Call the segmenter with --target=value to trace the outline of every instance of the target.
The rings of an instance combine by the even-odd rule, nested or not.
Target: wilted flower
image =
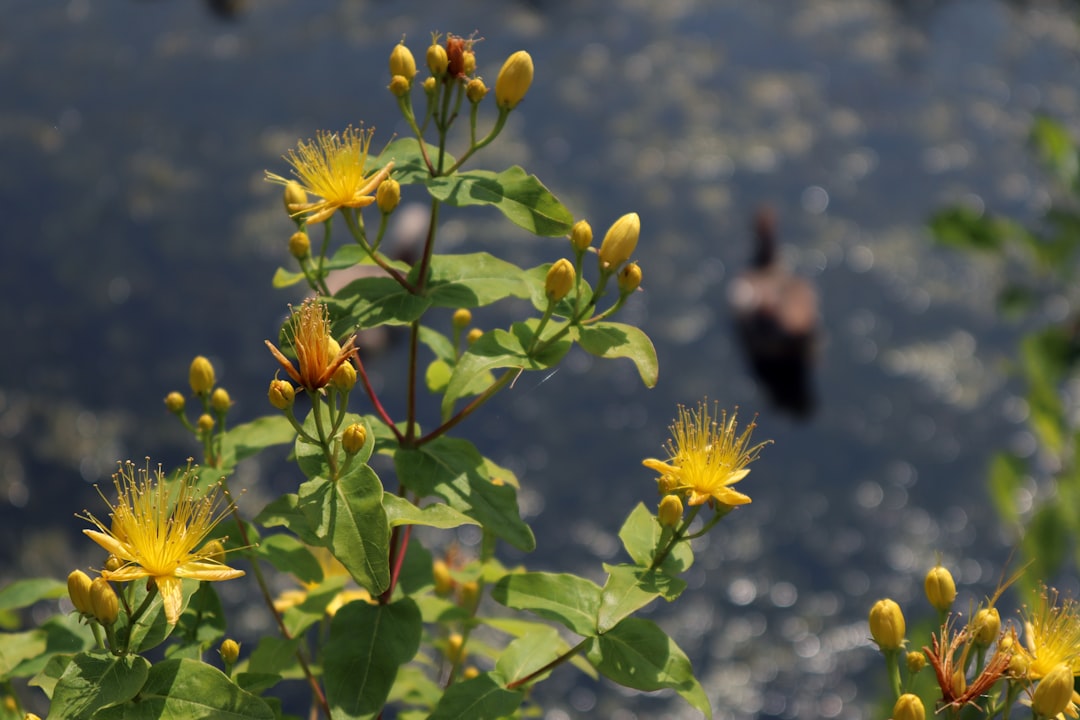
[[[175,624],[180,616],[182,601],[182,578],[191,578],[204,581],[219,581],[241,577],[244,573],[214,560],[206,549],[198,549],[229,508],[221,509],[221,497],[216,488],[201,496],[196,489],[197,477],[188,470],[176,482],[175,501],[170,502],[173,490],[160,467],[152,475],[149,468],[136,470],[133,464],[127,462],[113,478],[118,497],[115,505],[105,500],[110,509],[111,523],[107,525],[88,512],[83,517],[96,526],[96,530],[87,529],[83,532],[123,563],[118,569],[101,571],[101,577],[108,581],[125,582],[146,578],[152,579],[163,600],[166,618],[169,624]]]
[[[374,192],[388,176],[393,166],[392,160],[380,169],[369,173],[365,169],[373,130],[359,130],[349,127],[342,134],[325,132],[317,133],[315,140],[300,141],[296,150],[290,150],[285,159],[291,165],[302,190],[319,198],[316,202],[289,203],[288,208],[292,216],[305,214],[308,224],[326,221],[341,207],[362,208],[375,202]],[[288,185],[289,179],[267,172],[265,177],[272,182]]]
[[[272,354],[295,382],[310,391],[318,391],[329,383],[337,370],[355,354],[355,336],[350,337],[340,348],[330,334],[330,323],[326,305],[310,298],[302,304],[299,310],[293,310],[291,318],[292,336],[297,362],[297,367],[269,341],[265,341]],[[271,394],[271,403],[275,400]]]
[[[685,493],[688,497],[687,504],[691,506],[711,502],[732,506],[750,503],[751,498],[729,487],[745,477],[750,471],[746,466],[755,460],[766,442],[750,445],[751,434],[756,425],[752,421],[741,433],[737,433],[736,412],[729,419],[725,411],[720,411],[719,420],[715,403],[711,416],[707,404],[700,403],[694,411],[680,405],[678,418],[671,427],[672,437],[667,444],[669,458],[665,461],[645,458],[643,465],[661,474],[661,480],[668,479],[669,492]]]

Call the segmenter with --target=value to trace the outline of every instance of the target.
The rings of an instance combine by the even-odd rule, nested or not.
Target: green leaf
[[[288,493],[269,503],[253,520],[264,527],[285,527],[298,536],[304,543],[314,546],[322,546],[323,542],[316,533],[316,529],[299,507],[299,497],[293,493]]]
[[[1031,131],[1031,141],[1038,153],[1042,162],[1052,171],[1065,188],[1075,188],[1078,177],[1078,155],[1076,146],[1066,126],[1057,121],[1045,116],[1036,116]]]
[[[148,677],[150,662],[138,655],[130,654],[119,658],[104,652],[79,653],[70,662],[54,688],[49,716],[71,720],[89,719],[96,711],[130,700],[140,691]]]
[[[353,413],[346,413],[339,426],[340,430],[329,440],[335,451],[337,467],[343,467],[349,458],[341,447],[340,440],[346,428],[353,424],[359,424],[365,428],[366,434],[365,443],[352,458],[350,465],[367,463],[375,447],[375,436],[369,419]],[[298,466],[309,479],[317,477],[328,477],[332,475],[326,456],[321,445],[309,442],[297,434],[294,449],[294,455]],[[309,412],[302,425],[303,429],[312,437],[318,437],[319,433],[313,410]],[[330,419],[326,414],[327,407],[325,403],[320,403],[324,429],[332,427]]]
[[[272,287],[276,289],[281,289],[289,287],[303,281],[305,277],[302,272],[289,271],[280,267],[276,269],[272,279]]]
[[[528,269],[523,273],[522,278],[528,290],[528,296],[535,309],[542,313],[546,311],[548,304],[548,300],[546,292],[546,283],[547,275],[553,263],[546,263],[539,266]],[[553,315],[557,317],[569,318],[575,314],[575,293],[571,292],[553,308]],[[592,294],[592,289],[588,282],[579,277],[577,287],[583,298],[588,299]]]
[[[955,206],[936,213],[929,222],[929,228],[934,238],[941,244],[963,250],[978,251],[1000,251],[1008,237],[1005,231],[1006,227],[992,218],[986,217],[978,210],[963,206]]]
[[[407,500],[396,495],[384,494],[383,503],[391,527],[402,525],[420,525],[445,529],[455,528],[464,525],[480,525],[478,521],[442,503],[433,503],[421,509]]]
[[[539,236],[552,237],[567,235],[570,231],[573,221],[573,216],[538,179],[518,166],[513,166],[500,173],[482,170],[455,173],[450,176],[427,178],[426,183],[430,193],[434,198],[454,206],[493,205],[515,224]]]
[[[426,184],[430,178],[430,173],[423,159],[418,140],[413,137],[404,137],[391,142],[378,157],[374,162],[369,156],[368,164],[371,169],[383,167],[390,160],[394,161],[393,177],[401,184]],[[424,144],[428,157],[432,162],[436,162],[439,156],[439,148],[428,143]],[[444,167],[452,167],[457,161],[447,153],[443,157]]]
[[[516,488],[506,484],[495,485],[486,473],[487,465],[475,446],[465,440],[441,437],[416,449],[399,449],[394,455],[396,472],[403,485],[423,497],[434,495],[441,497],[453,509],[477,521],[488,531],[505,540],[518,549],[528,552],[535,548],[535,539],[530,528],[519,516]]]
[[[199,584],[198,588],[191,597],[187,607],[182,614],[177,627],[177,635],[183,643],[195,646],[201,652],[206,650],[217,640],[225,636],[226,624],[223,607],[212,582],[204,582]]]
[[[15,581],[0,590],[0,611],[12,610],[27,607],[41,600],[63,597],[67,592],[66,583],[49,578],[34,578]]]
[[[249,657],[247,665],[247,672],[259,675],[283,675],[287,677],[302,677],[302,671],[299,666],[296,654],[302,638],[295,637],[290,639],[274,636],[264,636],[259,641],[255,649]],[[321,618],[322,610],[317,619]]]
[[[512,716],[525,698],[523,691],[508,690],[500,686],[490,674],[482,674],[478,677],[451,685],[446,691],[429,720],[458,720],[466,718],[470,720],[496,720]]]
[[[436,359],[429,364],[425,373],[425,384],[429,391],[435,394],[440,393],[444,391],[452,374],[452,368],[444,360]]]
[[[0,633],[0,679],[8,679],[19,665],[29,659],[38,657],[44,653],[47,645],[45,633],[38,629],[15,633]]]
[[[387,703],[393,703],[406,706],[423,708],[424,712],[419,714],[419,720],[426,720],[443,695],[443,689],[423,668],[417,667],[415,663],[400,668],[393,687],[387,698]],[[407,716],[405,712],[399,712],[397,716],[398,720],[402,720]]]
[[[420,318],[433,303],[429,297],[412,294],[394,279],[386,276],[361,277],[351,282],[326,301],[335,317],[334,330],[369,328],[384,324],[395,325],[407,325]]]
[[[297,434],[289,422],[283,415],[277,414],[262,417],[250,422],[233,427],[224,434],[222,448],[222,459],[225,466],[230,467],[270,446],[291,443]]]
[[[1017,505],[1017,491],[1022,487],[1026,470],[1026,466],[1023,460],[1015,456],[1003,453],[997,453],[992,460],[989,476],[989,485],[991,498],[1000,518],[1008,524],[1015,524],[1020,522],[1019,509]]]
[[[51,701],[56,685],[75,655],[71,654],[58,654],[49,657],[43,668],[32,678],[28,681],[28,685],[39,687]]]
[[[639,503],[630,514],[618,534],[627,552],[637,565],[646,568],[650,566],[663,538],[663,532],[653,515],[643,503]],[[675,576],[689,569],[693,562],[693,554],[688,542],[678,543],[661,564],[660,570],[669,575]]]
[[[75,653],[93,648],[95,644],[92,634],[86,626],[82,624],[77,614],[54,615],[44,622],[41,626],[27,633],[29,637],[21,643],[17,640],[13,641],[8,638],[19,638],[20,634],[0,636],[0,678],[6,679],[13,678],[30,677],[40,672],[54,656]],[[15,649],[21,647],[27,652],[22,660],[11,664],[16,658],[17,653]],[[43,649],[38,642],[41,639],[45,640]]]
[[[404,598],[388,605],[376,605],[355,601],[344,606],[334,616],[323,655],[326,695],[334,718],[349,720],[371,716],[381,711],[395,680],[399,667],[413,659],[419,649],[422,632],[422,624],[419,610],[411,599]]]
[[[283,621],[290,636],[297,637],[311,626],[324,618],[328,606],[342,591],[348,579],[345,575],[334,575],[327,578],[316,587],[308,589],[302,601],[286,610],[283,615]]]
[[[329,548],[334,555],[347,569],[355,581],[374,595],[380,594],[388,587],[390,579],[389,556],[389,522],[382,503],[383,493],[381,482],[369,466],[355,463],[335,482],[318,477],[301,485],[298,495],[298,507],[315,531],[321,545]]]
[[[1025,557],[1029,559],[1030,565],[1025,568],[1027,576],[1034,578],[1053,578],[1060,568],[1066,556],[1066,551],[1070,545],[1062,508],[1053,501],[1038,508],[1028,522],[1021,543]]]
[[[575,328],[577,339],[583,349],[593,355],[603,358],[627,358],[633,361],[644,384],[648,387],[654,387],[658,380],[658,362],[654,346],[646,334],[636,327],[619,323],[599,322],[594,324]]]
[[[452,255],[434,255],[431,259],[431,273],[427,295],[433,305],[452,308],[468,308],[488,305],[508,297],[526,298],[529,292],[522,280],[522,270],[517,266],[484,252],[470,254]]]
[[[608,632],[594,639],[587,654],[588,658],[603,675],[625,686],[644,691],[651,691],[667,688],[673,689],[699,710],[711,718],[711,708],[701,686],[693,675],[691,664],[684,652],[653,622],[637,618],[626,618]]]
[[[154,665],[137,699],[99,713],[95,716],[95,720],[227,720],[274,720],[274,712],[262,699],[241,689],[219,670],[202,662],[189,659],[169,659]]]
[[[317,583],[323,581],[323,571],[318,561],[312,554],[307,545],[289,534],[276,534],[265,537],[256,549],[256,553],[269,562],[280,571],[292,574],[303,583]]]
[[[610,566],[605,564],[605,569],[609,574],[602,591],[601,604],[598,616],[598,630],[602,633],[607,632],[622,620],[661,596],[670,601],[676,598],[687,585],[684,581],[654,571],[631,565]]]
[[[496,661],[495,672],[505,685],[524,679],[560,656],[560,645],[564,644],[555,628],[547,626],[538,626],[529,632],[510,643]],[[537,682],[544,678],[536,677]]]
[[[538,615],[561,623],[581,636],[595,636],[597,632],[597,621],[601,598],[601,589],[595,583],[575,575],[538,572],[528,572],[506,575],[492,588],[492,598],[510,608],[528,610]]]

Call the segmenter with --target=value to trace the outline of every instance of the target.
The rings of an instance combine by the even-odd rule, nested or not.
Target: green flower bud
[[[404,76],[398,75],[394,75],[392,78],[388,88],[392,95],[396,97],[403,97],[409,92],[411,85],[409,81]]]
[[[475,104],[481,102],[489,91],[482,79],[478,78],[472,78],[466,86],[466,96],[471,103]]]
[[[553,263],[547,274],[545,284],[545,292],[549,301],[558,302],[567,296],[575,284],[576,274],[573,264],[568,260],[563,258]]]
[[[910,675],[916,675],[926,666],[927,660],[923,652],[916,651],[907,652],[905,659],[907,668]]]
[[[630,258],[636,248],[640,231],[640,220],[637,213],[628,213],[617,220],[608,230],[603,240],[598,253],[602,270],[612,271]]]
[[[589,223],[585,220],[580,220],[572,226],[570,240],[574,248],[579,251],[583,251],[591,245],[593,238],[593,232]]]
[[[80,570],[74,570],[69,575],[67,579],[67,584],[69,596],[75,608],[79,613],[86,614],[92,614],[92,608],[90,596],[92,581],[87,574]]]
[[[953,576],[943,565],[937,565],[928,571],[924,583],[926,595],[931,605],[940,612],[947,612],[951,607],[957,593]]]
[[[400,201],[401,195],[400,183],[392,178],[388,178],[380,183],[376,191],[376,203],[380,211],[384,214],[389,214],[397,207]]]
[[[307,233],[302,231],[297,231],[289,238],[288,247],[290,255],[298,260],[302,260],[306,258],[310,255],[310,239]]]
[[[342,446],[347,454],[352,455],[360,451],[366,443],[367,435],[365,427],[362,424],[354,423],[345,428],[342,435]]]
[[[215,425],[215,421],[212,415],[204,413],[197,419],[197,427],[200,432],[207,433],[213,429]]]
[[[660,502],[657,515],[659,523],[663,526],[675,528],[682,520],[684,510],[682,501],[680,497],[676,495],[665,495]]]
[[[189,371],[189,380],[191,388],[196,395],[202,396],[208,394],[213,387],[215,382],[215,375],[213,366],[207,358],[203,356],[197,356],[192,362]]]
[[[906,631],[906,624],[901,610],[898,604],[890,599],[883,599],[876,602],[869,612],[869,624],[872,637],[882,651],[892,651],[900,649],[903,645]]]
[[[525,51],[517,51],[506,60],[499,73],[496,80],[495,91],[497,106],[501,109],[510,110],[517,106],[524,97],[529,89],[533,80],[534,68],[531,56]]]
[[[232,405],[231,399],[227,391],[223,388],[219,387],[214,390],[210,398],[210,405],[213,410],[218,413],[225,413]]]
[[[389,64],[390,73],[392,77],[397,76],[403,77],[406,81],[411,82],[417,71],[415,60],[413,55],[403,41],[395,46],[390,55]]]
[[[119,613],[119,600],[110,583],[101,576],[92,582],[90,590],[90,599],[93,615],[102,625],[112,625],[116,620]]]
[[[170,413],[179,414],[184,411],[186,403],[184,396],[180,392],[173,391],[167,395],[164,402]]]
[[[268,394],[268,398],[271,405],[277,409],[284,410],[292,406],[295,398],[295,389],[292,384],[285,380],[275,379],[270,384]]]
[[[986,648],[998,638],[1001,624],[999,612],[995,607],[979,609],[971,621],[969,626],[974,642],[979,646]]]
[[[427,77],[423,83],[423,89],[425,93],[429,96],[433,95],[436,89],[436,79],[433,77]]]

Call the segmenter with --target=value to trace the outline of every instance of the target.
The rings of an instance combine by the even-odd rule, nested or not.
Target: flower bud
[[[110,572],[114,572],[120,569],[125,563],[114,554],[110,554],[107,558],[104,564],[104,569]],[[114,530],[114,536],[119,537]]]
[[[660,502],[657,515],[659,523],[665,527],[675,527],[681,522],[684,510],[682,501],[678,495],[664,495]]]
[[[392,95],[399,98],[405,96],[409,91],[411,86],[409,81],[404,76],[398,75],[394,75],[392,78],[388,88]]]
[[[453,328],[460,330],[468,326],[472,321],[472,314],[470,310],[466,308],[460,308],[454,312],[452,319]]]
[[[639,265],[635,262],[631,262],[624,266],[618,275],[617,280],[621,293],[625,295],[633,292],[639,288],[642,278],[642,272]]]
[[[310,239],[307,233],[302,231],[294,232],[289,239],[288,245],[289,253],[298,260],[302,260],[306,258],[310,255]]]
[[[23,720],[41,720],[40,716],[32,712],[28,712],[23,715]]]
[[[168,411],[175,414],[179,414],[184,411],[186,403],[184,396],[180,392],[173,391],[167,395],[164,402]]]
[[[445,597],[453,591],[455,583],[450,573],[448,566],[444,560],[438,559],[433,562],[433,574],[434,588],[437,595]]]
[[[211,562],[220,564],[224,564],[226,553],[223,542],[219,539],[213,539],[206,543],[203,547],[200,553],[202,557]]]
[[[88,575],[80,570],[74,570],[69,575],[67,579],[67,584],[69,596],[75,608],[79,613],[86,614],[92,614],[92,608],[90,594],[92,581]]]
[[[895,651],[903,646],[906,629],[906,624],[901,610],[898,604],[890,599],[881,599],[872,606],[869,615],[869,623],[871,635],[882,651]]]
[[[219,652],[223,662],[228,668],[236,663],[239,657],[240,648],[240,644],[231,638],[227,638],[220,644]]]
[[[974,642],[979,646],[986,648],[997,639],[1001,625],[999,613],[995,607],[979,609],[970,623],[970,629]]]
[[[479,600],[479,596],[480,592],[479,585],[476,581],[471,581],[459,584],[459,605],[463,608],[469,611],[473,610],[476,606]]]
[[[474,666],[468,666],[462,673],[463,679],[467,680],[472,679],[478,677],[480,673],[479,669]]]
[[[953,577],[946,567],[939,564],[929,570],[924,581],[926,595],[931,605],[940,612],[947,612],[951,607],[957,593]]]
[[[119,600],[110,583],[101,576],[92,582],[90,590],[90,600],[94,617],[103,625],[112,625],[116,620],[119,613]]]
[[[440,77],[447,72],[448,58],[446,49],[442,46],[437,44],[433,44],[427,49],[426,56],[426,61],[430,71],[434,77]]]
[[[1072,669],[1068,663],[1059,663],[1045,675],[1036,687],[1032,697],[1032,712],[1044,718],[1055,718],[1069,707],[1073,697],[1073,687],[1074,683]]]
[[[892,720],[925,720],[926,715],[924,706],[922,701],[917,695],[910,693],[905,693],[899,697],[894,706],[892,714]]]
[[[447,649],[446,654],[451,663],[457,664],[464,656],[464,637],[459,633],[451,633],[447,639]]]
[[[388,178],[380,183],[376,191],[376,203],[380,211],[384,214],[389,214],[397,207],[400,201],[401,195],[400,183],[392,178]]]
[[[295,389],[292,384],[285,380],[275,379],[270,384],[268,394],[268,398],[271,405],[277,409],[284,410],[292,406],[295,399]]]
[[[1011,656],[1007,671],[1008,675],[1013,678],[1020,679],[1027,677],[1031,662],[1030,658],[1025,652],[1015,652]]]
[[[631,257],[638,241],[640,230],[640,220],[637,213],[628,213],[617,220],[608,230],[598,251],[601,269],[612,271]]]
[[[197,356],[191,363],[189,371],[189,379],[190,385],[194,393],[200,396],[208,394],[213,387],[215,382],[215,375],[213,367],[210,361],[205,356]]]
[[[213,410],[218,413],[225,413],[231,406],[231,399],[228,393],[224,388],[218,387],[212,393],[210,399],[210,405]]]
[[[679,480],[674,475],[666,474],[657,478],[658,492],[662,495],[674,494],[679,485]]]
[[[481,102],[489,91],[482,79],[478,78],[472,78],[466,86],[466,96],[471,103],[475,104]]]
[[[574,266],[569,260],[562,258],[554,263],[549,269],[545,283],[545,293],[549,301],[558,302],[567,296],[574,285],[576,277]]]
[[[335,389],[341,392],[350,392],[355,385],[357,380],[357,371],[355,366],[351,360],[345,360],[333,374],[330,381],[330,385]]]
[[[366,443],[367,435],[365,427],[362,424],[354,423],[345,428],[342,435],[342,446],[347,454],[352,455],[360,451]]]
[[[915,651],[911,651],[906,654],[905,659],[906,664],[909,674],[913,676],[919,673],[927,664],[927,660],[923,652]]]
[[[533,80],[534,69],[531,57],[526,51],[517,51],[508,58],[503,65],[497,77],[495,88],[496,102],[500,109],[510,110],[517,106],[526,94]]]
[[[213,429],[215,425],[215,421],[212,415],[204,413],[197,419],[197,427],[200,432],[207,433]]]
[[[593,238],[593,232],[589,223],[585,220],[578,220],[572,227],[570,236],[570,240],[574,248],[579,251],[583,251],[591,245]]]
[[[308,201],[308,195],[300,183],[294,180],[289,180],[285,185],[283,195],[283,201],[287,212],[291,215],[299,209],[297,206],[305,205]]]
[[[424,80],[423,85],[423,89],[425,93],[429,96],[433,95],[436,89],[436,79],[433,77],[429,77]]]
[[[415,60],[413,55],[403,41],[395,46],[391,53],[389,61],[389,68],[391,76],[402,76],[407,81],[411,82],[417,71]]]
[[[476,66],[476,61],[475,52],[471,50],[464,50],[462,58],[462,73],[467,76],[471,75],[475,72]]]
[[[466,337],[467,344],[472,344],[478,340],[482,337],[484,333],[482,329],[478,328],[474,328],[469,331]]]

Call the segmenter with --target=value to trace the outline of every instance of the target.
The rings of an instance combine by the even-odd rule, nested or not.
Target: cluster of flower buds
[[[1061,601],[1054,590],[1045,590],[1036,608],[1024,609],[1023,644],[1017,626],[1002,623],[996,603],[1008,583],[973,612],[965,624],[960,614],[951,612],[958,592],[952,574],[940,563],[929,570],[924,581],[926,599],[941,617],[940,629],[931,635],[929,644],[906,653],[907,684],[900,682],[899,658],[907,643],[905,618],[898,604],[891,599],[878,600],[869,612],[869,632],[886,659],[896,700],[892,720],[925,720],[926,714],[922,700],[910,690],[917,674],[928,664],[932,667],[941,693],[937,708],[955,714],[971,705],[987,709],[987,718],[1003,710],[1008,718],[1010,707],[1019,697],[1038,718],[1076,717],[1080,699],[1073,689],[1075,676],[1080,674],[1080,606],[1071,599]]]
[[[216,373],[211,361],[203,356],[197,356],[192,361],[189,368],[189,384],[192,392],[201,405],[202,411],[192,425],[186,414],[187,400],[181,392],[175,391],[168,393],[164,400],[167,410],[181,420],[186,428],[200,438],[209,454],[212,434],[215,428],[223,431],[226,415],[233,403],[227,389],[216,385]]]

